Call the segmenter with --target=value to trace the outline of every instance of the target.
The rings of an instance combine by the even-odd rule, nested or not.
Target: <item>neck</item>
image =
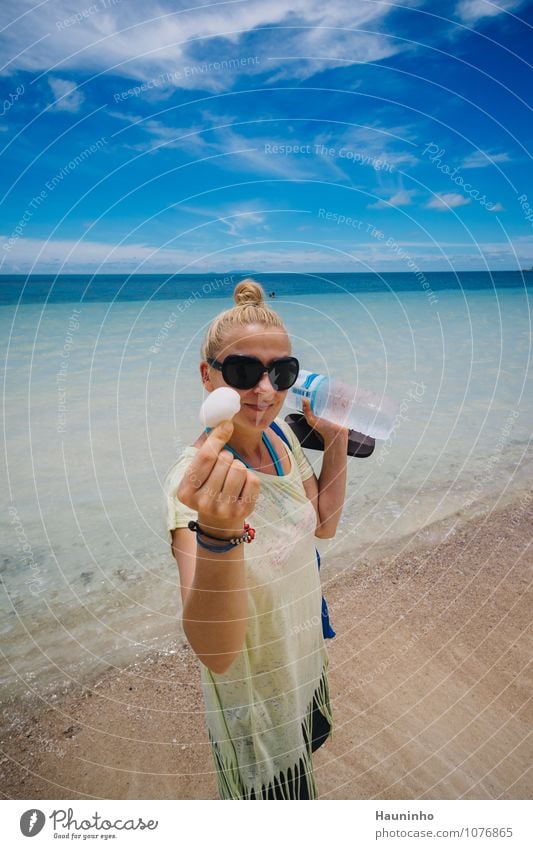
[[[262,437],[263,431],[244,429],[234,423],[234,430],[228,444],[244,459],[252,465],[257,466],[261,463],[264,456],[263,451],[263,444]]]

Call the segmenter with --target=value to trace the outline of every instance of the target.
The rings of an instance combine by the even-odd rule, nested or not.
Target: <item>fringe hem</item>
[[[329,686],[328,683],[326,668],[323,671],[319,685],[314,695],[316,705],[330,726],[330,732],[328,736],[333,739],[333,721],[330,702]]]
[[[224,752],[208,732],[215,766],[219,795],[222,800],[283,800],[316,799],[317,793],[312,764],[312,728],[313,706],[317,707],[330,726],[329,738],[332,734],[332,717],[329,699],[328,679],[324,668],[319,685],[315,691],[302,725],[305,743],[305,750],[294,765],[278,773],[267,785],[263,785],[259,791],[255,786],[246,786],[243,780],[237,764]]]

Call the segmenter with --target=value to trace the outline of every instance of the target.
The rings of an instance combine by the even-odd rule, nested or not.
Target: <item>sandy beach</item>
[[[315,755],[316,778],[321,799],[528,799],[532,792],[532,748],[527,739],[533,720],[531,701],[531,551],[533,496],[525,491],[519,498],[503,507],[483,510],[474,518],[458,517],[454,528],[440,544],[432,542],[442,529],[431,525],[393,550],[352,562],[345,549],[337,558],[330,555],[322,577],[337,637],[329,643],[331,696],[335,723],[333,738]],[[3,706],[1,775],[4,799],[217,799],[215,779],[203,721],[198,662],[177,631],[175,643],[121,671],[114,669],[76,691],[55,694],[38,704],[21,701]]]

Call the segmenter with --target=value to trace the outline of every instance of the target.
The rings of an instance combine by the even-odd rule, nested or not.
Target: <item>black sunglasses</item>
[[[289,389],[297,379],[299,371],[299,361],[294,357],[286,357],[274,360],[266,367],[258,358],[250,356],[233,354],[226,357],[222,363],[213,358],[207,358],[207,362],[216,369],[220,370],[226,383],[235,389],[249,389],[257,385],[264,373],[268,373],[271,384],[276,391],[283,391]]]

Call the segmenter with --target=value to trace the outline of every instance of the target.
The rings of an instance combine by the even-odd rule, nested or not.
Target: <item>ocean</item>
[[[0,318],[4,365],[4,485],[2,489],[2,685],[10,695],[32,698],[86,680],[87,676],[122,666],[176,638],[179,609],[178,577],[164,524],[162,485],[166,472],[182,449],[199,435],[198,411],[203,398],[198,365],[203,334],[216,313],[232,305],[232,291],[243,271],[206,275],[14,276],[0,278]],[[419,274],[254,275],[274,297],[270,302],[286,323],[302,368],[322,372],[396,400],[402,410],[388,442],[378,442],[370,459],[350,458],[346,502],[336,539],[316,541],[323,557],[322,581],[365,558],[380,546],[400,547],[406,536],[444,519],[445,535],[452,533],[457,520],[507,502],[529,489],[532,476],[530,447],[533,398],[530,384],[532,275],[513,272],[423,273]],[[318,475],[321,454],[307,453]]]

